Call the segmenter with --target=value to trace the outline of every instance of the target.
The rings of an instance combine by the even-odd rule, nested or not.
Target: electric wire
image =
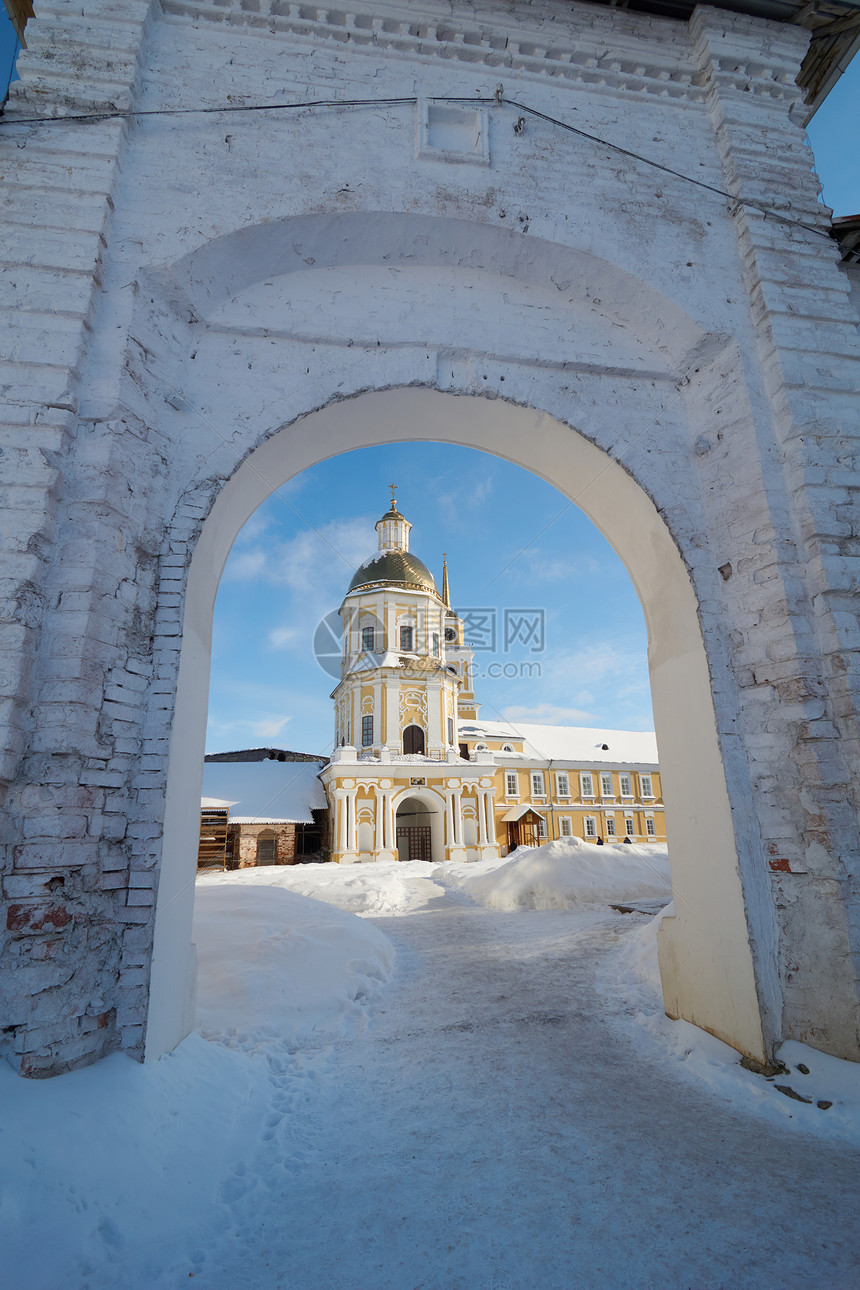
[[[83,124],[99,121],[245,113],[414,106],[420,101],[419,96],[409,96],[331,100],[305,100],[293,102],[234,104],[214,106],[140,109],[107,109],[102,111],[55,116],[8,118],[0,113],[0,128],[42,125]],[[709,192],[732,204],[735,209],[745,206],[781,223],[832,240],[829,232],[787,215],[763,203],[741,197],[580,128],[520,101],[497,93],[492,96],[424,96],[427,102],[509,107],[687,183]]]

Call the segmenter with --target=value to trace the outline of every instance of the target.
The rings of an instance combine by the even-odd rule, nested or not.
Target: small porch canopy
[[[507,824],[507,843],[509,851],[515,850],[518,846],[537,846],[539,842],[539,824],[542,818],[536,810],[528,805],[520,805],[509,809],[502,817],[502,822]]]

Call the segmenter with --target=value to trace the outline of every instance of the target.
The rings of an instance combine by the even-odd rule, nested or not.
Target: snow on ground
[[[277,1038],[294,1046],[310,1034],[350,1034],[363,1015],[359,1007],[375,996],[393,968],[394,956],[390,941],[374,927],[327,905],[281,888],[245,885],[217,886],[210,880],[201,883],[195,898],[194,938],[198,948],[198,1029],[205,1038],[219,1038],[238,1047],[251,1047],[261,1040]]]
[[[612,912],[609,903],[666,899],[665,853],[660,847],[595,847],[565,843],[475,865],[294,866],[204,876],[198,883],[195,928],[200,967],[198,1030],[162,1061],[142,1067],[121,1056],[51,1081],[27,1082],[0,1067],[0,1284],[22,1290],[172,1290],[181,1283],[208,1290],[571,1290],[575,1287],[789,1287],[856,1284],[860,1068],[790,1043],[780,1053],[790,1071],[770,1082],[740,1068],[735,1051],[693,1027],[664,1018],[656,975],[655,920]],[[777,1091],[780,1083],[813,1102],[798,1102]]]
[[[792,1120],[796,1126],[826,1138],[860,1144],[860,1065],[834,1058],[796,1041],[786,1042],[775,1055],[787,1070],[766,1079],[742,1067],[735,1049],[687,1022],[670,1020],[664,1013],[657,953],[657,931],[662,917],[673,914],[672,903],[655,917],[633,928],[612,956],[608,956],[596,979],[605,996],[623,997],[627,1009],[620,1023],[648,1061],[658,1061],[709,1088],[719,1098],[744,1111],[782,1125]],[[830,1104],[819,1108],[818,1101]]]
[[[342,910],[365,917],[397,915],[424,908],[429,901],[444,894],[443,887],[434,880],[436,866],[424,862],[386,863],[345,866],[330,864],[306,864],[291,866],[268,866],[221,874],[210,874],[198,879],[198,890],[215,885],[235,889],[236,883],[278,887],[331,904]]]
[[[440,866],[436,873],[445,884],[462,892],[474,902],[495,910],[511,911],[522,908],[534,910],[569,909],[582,905],[624,900],[672,898],[666,846],[625,844],[599,846],[571,838],[551,842],[536,848],[521,847],[503,862],[481,862],[467,866]]]

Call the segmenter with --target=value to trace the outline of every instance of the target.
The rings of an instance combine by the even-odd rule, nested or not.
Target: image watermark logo
[[[324,616],[318,623],[313,636],[313,652],[318,665],[330,676],[340,680],[343,654],[342,637],[342,624],[338,610],[333,610]]]
[[[464,637],[466,644],[476,651],[495,653],[500,645],[503,653],[510,653],[519,648],[525,648],[530,653],[543,653],[546,648],[546,612],[544,608],[532,607],[467,607],[456,610],[464,625]]]

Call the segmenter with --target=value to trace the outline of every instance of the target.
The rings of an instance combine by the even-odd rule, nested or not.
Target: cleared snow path
[[[364,1035],[301,1062],[302,1094],[287,1067],[279,1106],[290,1115],[272,1127],[266,1175],[233,1200],[228,1230],[196,1266],[196,1284],[208,1287],[291,1287],[506,1290],[534,1287],[792,1287],[857,1285],[857,1153],[758,1124],[702,1090],[648,1067],[608,1015],[592,984],[595,967],[614,935],[633,929],[629,918],[581,913],[500,914],[457,906],[444,897],[432,912],[375,921],[400,951],[398,976]]]
[[[665,861],[656,850],[551,846],[501,863],[452,868],[421,864],[252,870],[200,880],[195,923],[200,952],[200,1030],[162,1061],[142,1067],[120,1056],[55,1080],[27,1082],[0,1067],[0,1286],[24,1290],[172,1290],[189,1284],[203,1290],[544,1290],[617,1287],[669,1290],[859,1288],[860,1068],[791,1044],[782,1051],[792,1071],[771,1083],[740,1069],[733,1051],[692,1027],[664,1019],[654,981],[654,926],[643,915],[614,913],[608,904],[666,899]],[[776,1091],[782,1081],[812,1099],[803,1105]]]

